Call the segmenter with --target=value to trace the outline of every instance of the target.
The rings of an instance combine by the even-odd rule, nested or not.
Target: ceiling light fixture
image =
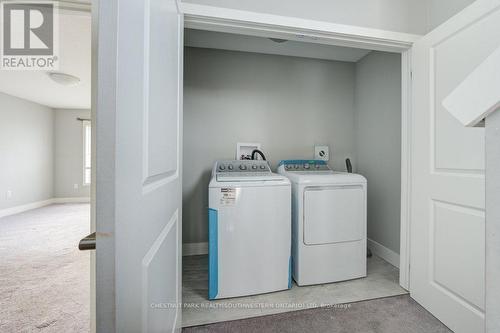
[[[48,74],[51,79],[55,82],[61,85],[66,86],[74,86],[80,83],[80,78],[77,77],[69,74],[56,72],[49,72]]]

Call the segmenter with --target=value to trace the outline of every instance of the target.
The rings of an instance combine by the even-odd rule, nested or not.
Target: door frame
[[[411,97],[411,46],[422,36],[410,34],[310,20],[209,6],[183,2],[177,0],[180,10],[184,15],[184,27],[201,30],[239,34],[271,38],[278,38],[297,41],[366,49],[396,53],[401,53],[401,98],[401,204],[400,227],[400,259],[399,266],[400,274],[399,283],[405,290],[410,290],[410,211],[412,179],[411,161],[412,151],[412,138],[411,134],[412,122]]]

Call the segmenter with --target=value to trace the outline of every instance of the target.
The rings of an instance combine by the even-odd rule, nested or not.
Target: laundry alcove
[[[183,161],[183,303],[194,305],[183,309],[183,327],[295,310],[305,307],[344,303],[407,293],[399,284],[399,266],[401,210],[402,76],[401,54],[320,44],[189,29],[185,29],[184,70]],[[312,159],[315,145],[328,145],[330,150],[329,164],[335,171],[346,171],[345,161],[348,157],[352,162],[354,172],[362,174],[368,181],[367,214],[368,246],[373,254],[368,260],[368,274],[366,278],[324,285],[301,287],[294,285],[291,290],[261,295],[208,302],[207,256],[208,226],[207,214],[208,200],[208,186],[214,161],[235,159],[237,142],[259,142],[274,171],[279,161],[285,159]],[[290,305],[280,307],[281,302]],[[263,307],[255,304],[269,304]]]

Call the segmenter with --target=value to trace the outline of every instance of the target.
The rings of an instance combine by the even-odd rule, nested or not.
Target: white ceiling
[[[89,109],[91,104],[91,17],[89,12],[60,10],[59,35],[60,64],[58,72],[66,73],[80,78],[80,83],[75,86],[63,86],[53,81],[49,77],[45,71],[0,71],[0,91],[15,96],[54,108]]]
[[[281,43],[277,43],[267,38],[216,32],[188,29],[185,29],[185,45],[192,47],[208,48],[260,53],[310,58],[351,62],[357,62],[371,51],[369,50],[303,42],[293,41],[288,41]]]

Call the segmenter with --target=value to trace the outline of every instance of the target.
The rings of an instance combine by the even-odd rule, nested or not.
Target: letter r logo
[[[54,17],[53,13],[54,9],[53,4],[47,3],[3,3],[3,55],[53,55],[54,47]]]

